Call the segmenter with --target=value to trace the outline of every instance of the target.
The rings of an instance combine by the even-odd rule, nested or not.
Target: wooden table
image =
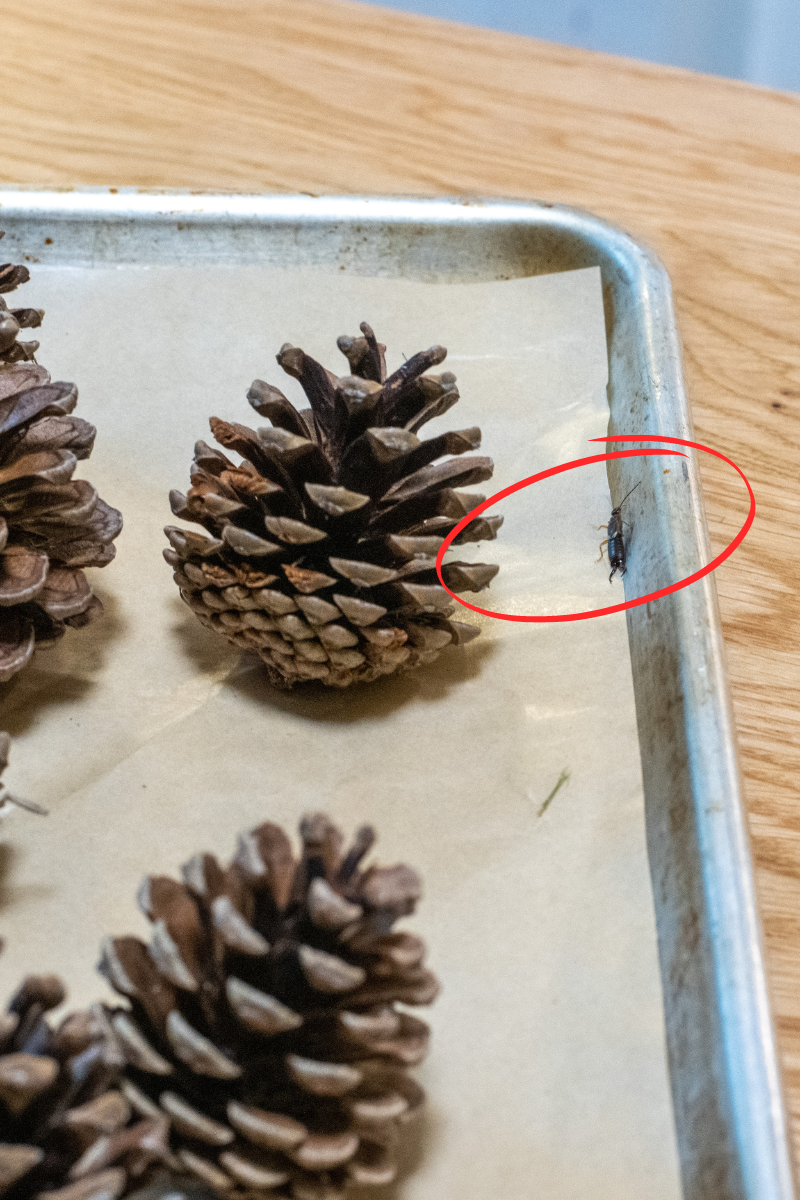
[[[0,139],[0,179],[42,185],[100,184],[212,190],[446,194],[461,193],[538,198],[583,206],[623,226],[658,250],[673,278],[697,437],[735,458],[751,479],[759,506],[748,540],[716,573],[739,733],[775,1011],[791,1111],[800,1122],[800,763],[800,541],[800,98],[733,82],[405,15],[342,0],[60,0],[45,5],[3,7]],[[744,499],[732,471],[701,463],[712,539],[720,548],[740,523]]]

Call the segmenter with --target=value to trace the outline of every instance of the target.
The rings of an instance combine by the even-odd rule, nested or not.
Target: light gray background
[[[559,0],[441,0],[372,0],[386,7],[459,21],[572,45],[741,79],[770,87],[800,91],[800,0]]]

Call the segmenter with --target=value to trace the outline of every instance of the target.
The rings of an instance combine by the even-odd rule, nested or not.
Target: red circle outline
[[[744,524],[726,548],[705,566],[682,580],[633,600],[610,606],[584,612],[554,615],[521,615],[497,613],[466,602],[446,586],[442,574],[442,561],[445,553],[456,536],[478,516],[500,500],[541,480],[585,465],[622,458],[648,456],[661,454],[688,457],[679,451],[656,449],[629,450],[615,451],[574,460],[540,472],[509,486],[490,497],[465,516],[446,537],[438,551],[435,567],[441,585],[462,606],[474,612],[498,619],[529,623],[551,623],[582,620],[614,613],[636,607],[687,587],[713,571],[740,545],[752,525],[756,510],[755,497],[749,481],[737,464],[720,452],[697,442],[671,437],[629,434],[608,436],[589,440],[593,442],[645,441],[684,446],[712,454],[734,468],[744,481],[750,497],[750,508]]]

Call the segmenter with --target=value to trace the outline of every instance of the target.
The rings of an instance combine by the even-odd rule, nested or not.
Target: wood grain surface
[[[790,1106],[796,1126],[800,1120],[800,602],[800,500],[800,98],[703,76],[334,0],[52,0],[46,5],[4,7],[0,134],[0,178],[9,182],[61,186],[99,184],[210,190],[449,194],[529,197],[580,205],[627,228],[657,249],[673,278],[696,434],[735,459],[751,479],[759,506],[752,534],[716,574],[738,726],[773,996]],[[701,463],[713,544],[726,542],[746,511],[743,490],[725,467]]]

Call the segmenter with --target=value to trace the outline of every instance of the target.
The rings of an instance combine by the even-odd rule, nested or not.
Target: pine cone
[[[0,1014],[0,1193],[7,1200],[115,1200],[131,1187],[143,1183],[153,1167],[167,1156],[167,1121],[153,1118],[131,1122],[132,1110],[128,1101],[113,1086],[123,1062],[106,1016],[101,1006],[68,1015],[54,1031],[42,1015],[62,1002],[66,994],[62,983],[56,976],[30,976],[24,980],[5,1014]]]
[[[385,1184],[395,1176],[393,1153],[400,1125],[420,1104],[424,1095],[406,1072],[427,1053],[428,1027],[395,1006],[428,1004],[438,992],[437,980],[422,964],[425,944],[409,932],[390,932],[395,921],[413,911],[421,890],[418,875],[408,867],[359,867],[374,840],[372,828],[362,828],[345,854],[340,833],[323,814],[302,820],[303,855],[296,863],[289,839],[278,826],[266,823],[242,836],[233,863],[225,870],[211,854],[199,854],[183,867],[184,885],[162,876],[143,880],[139,904],[154,926],[150,946],[131,936],[106,942],[100,969],[132,1006],[110,1015],[129,1062],[125,1094],[142,1116],[170,1115],[173,1153],[186,1170],[225,1195],[268,1193],[303,1200],[331,1200],[342,1195],[347,1183]]]
[[[203,525],[211,537],[168,526],[171,549],[164,550],[184,599],[201,621],[241,648],[258,652],[279,687],[314,678],[337,688],[433,661],[446,644],[467,642],[479,633],[476,627],[448,619],[455,606],[435,573],[435,559],[443,537],[484,498],[455,490],[488,480],[494,466],[489,458],[440,459],[478,448],[481,430],[472,428],[420,441],[416,434],[425,422],[446,412],[459,398],[453,374],[423,375],[447,355],[438,345],[415,355],[387,379],[383,350],[368,325],[362,324],[363,337],[338,339],[353,374],[338,379],[300,349],[284,344],[276,359],[286,372],[300,381],[312,408],[299,413],[277,388],[256,379],[247,396],[254,409],[272,422],[272,427],[254,430],[214,418],[209,422],[216,441],[245,458],[239,465],[201,441],[196,444],[189,495],[169,494],[174,515]],[[444,565],[443,576],[452,591],[480,591],[495,577],[497,566],[454,562]],[[457,539],[458,543],[494,538],[502,517],[477,518]]]
[[[15,339],[19,329],[40,324],[40,310],[9,310],[0,299],[0,683],[8,680],[29,662],[35,646],[51,643],[65,632],[65,626],[81,627],[102,614],[102,603],[93,594],[82,568],[105,565],[115,557],[113,543],[122,526],[120,513],[106,504],[88,482],[71,478],[78,461],[90,456],[96,431],[89,423],[69,415],[78,401],[74,383],[51,382],[49,373],[32,359],[38,343],[20,343]],[[29,278],[27,268],[0,264],[0,292],[10,292]]]

